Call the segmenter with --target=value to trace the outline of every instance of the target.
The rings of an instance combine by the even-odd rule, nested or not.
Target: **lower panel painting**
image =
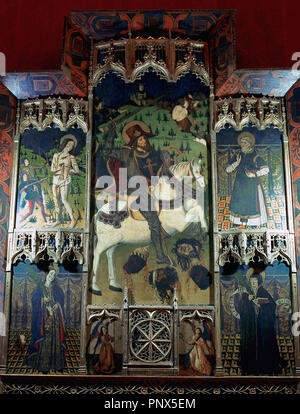
[[[7,373],[20,374],[35,374],[39,373],[50,374],[74,374],[78,372],[80,357],[81,294],[81,273],[78,264],[75,262],[57,266],[46,261],[40,266],[24,262],[20,262],[14,267],[12,289],[12,299],[8,348]]]
[[[222,268],[221,284],[222,338],[222,359],[226,375],[293,375],[295,366],[294,344],[290,326],[291,302],[290,269],[283,263],[274,262],[267,266],[260,262],[244,266],[228,264]]]

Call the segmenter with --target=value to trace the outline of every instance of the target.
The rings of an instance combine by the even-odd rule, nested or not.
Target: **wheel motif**
[[[156,311],[152,312],[138,310],[132,315],[131,324],[131,336],[130,347],[132,355],[131,355],[134,359],[142,362],[155,363],[168,360],[170,356],[171,346],[171,334],[170,327],[171,317],[169,313],[164,311]]]

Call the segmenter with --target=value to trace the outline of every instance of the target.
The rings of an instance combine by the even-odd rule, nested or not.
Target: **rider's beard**
[[[151,150],[151,146],[148,140],[146,140],[146,143],[141,145],[136,143],[136,149],[141,152],[149,152]]]

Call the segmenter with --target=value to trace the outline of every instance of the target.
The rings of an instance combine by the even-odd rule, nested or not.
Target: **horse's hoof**
[[[101,296],[102,296],[102,294],[101,290],[97,289],[98,290],[91,288],[89,288],[89,292],[96,295]]]
[[[109,289],[115,292],[122,292],[122,288],[121,287],[117,287],[112,285],[109,285]]]

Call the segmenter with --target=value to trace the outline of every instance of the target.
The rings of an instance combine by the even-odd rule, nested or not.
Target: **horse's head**
[[[199,186],[203,188],[205,187],[205,181],[204,177],[202,173],[202,163],[201,159],[197,160],[193,159],[190,164],[191,172],[193,177],[196,181]]]

